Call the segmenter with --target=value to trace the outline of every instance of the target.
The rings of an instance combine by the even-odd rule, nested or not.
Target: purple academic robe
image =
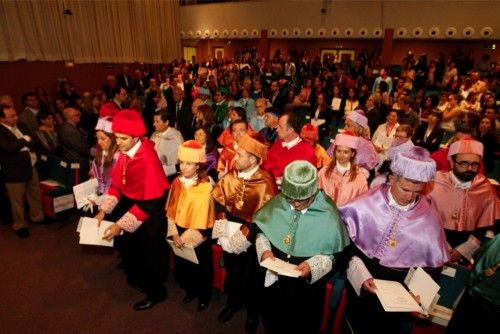
[[[353,242],[368,258],[380,260],[380,265],[390,268],[399,268],[420,267],[434,268],[441,267],[448,259],[448,254],[446,240],[438,212],[430,199],[425,196],[421,196],[413,207],[407,211],[403,211],[390,207],[387,195],[389,188],[387,184],[364,193],[339,209]],[[389,246],[392,229],[397,224],[395,237],[396,241],[396,247]]]

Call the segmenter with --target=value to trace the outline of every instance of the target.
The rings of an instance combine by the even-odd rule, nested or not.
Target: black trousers
[[[208,239],[194,249],[199,262],[198,265],[177,256],[174,256],[175,279],[181,288],[185,289],[188,294],[199,297],[199,302],[203,303],[207,303],[211,301],[213,268],[212,265],[212,251],[210,239]],[[177,226],[179,234],[181,234],[186,230],[181,227]]]
[[[260,266],[257,260],[256,249],[254,243],[244,252],[239,254],[235,254],[224,252],[224,266],[226,270],[226,276],[224,284],[224,289],[227,296],[227,300],[226,305],[234,310],[241,309],[244,305],[247,310],[249,316],[257,317],[259,315],[260,303],[262,292],[263,280],[265,272],[261,270]]]
[[[168,273],[169,248],[165,239],[167,228],[167,221],[164,208],[166,200],[166,195],[157,199],[145,202],[139,202],[122,196],[118,204],[113,211],[109,218],[115,221],[124,214],[135,204],[147,211],[150,215],[135,232],[131,233],[126,232],[117,240],[118,248],[121,254],[125,272],[127,276],[127,282],[134,286],[143,289],[148,298],[155,299],[163,299],[166,295],[166,290],[162,283],[167,279]]]
[[[320,280],[311,285],[304,278],[292,278],[279,276],[279,280],[269,287],[264,287],[263,292],[262,315],[264,327],[266,333],[306,333],[310,334],[319,333],[322,314],[322,309],[325,290],[325,278]]]

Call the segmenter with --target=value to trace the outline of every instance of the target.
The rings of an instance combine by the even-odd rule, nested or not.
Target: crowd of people
[[[212,245],[217,244],[223,248],[227,301],[217,320],[227,322],[243,307],[247,313],[245,331],[255,333],[261,316],[266,333],[319,332],[325,284],[334,273],[346,276],[348,292],[346,318],[355,333],[367,333],[382,329],[396,334],[411,331],[412,314],[384,312],[376,296],[374,278],[404,281],[408,268],[421,267],[436,278],[446,263],[469,261],[471,256],[462,252],[463,245],[478,248],[497,232],[500,204],[493,182],[499,135],[500,63],[492,63],[486,55],[476,65],[459,47],[446,62],[443,53],[431,60],[409,53],[400,67],[381,67],[379,51],[361,50],[355,59],[314,58],[291,50],[285,59],[278,50],[271,60],[259,59],[253,49],[242,51],[233,61],[198,63],[195,57],[159,67],[156,73],[148,66],[142,66],[131,73],[126,65],[118,75],[109,75],[101,90],[79,95],[67,77],[58,82],[57,97],[52,101],[42,88],[22,96],[23,110],[18,110],[10,96],[0,96],[0,160],[3,190],[11,217],[3,217],[21,239],[29,236],[28,222],[45,222],[40,195],[37,162],[41,155],[54,155],[79,166],[81,181],[96,177],[99,189],[87,199],[88,206],[99,209],[95,218],[114,222],[105,232],[104,239],[115,239],[128,283],[146,295],[132,307],[144,311],[165,300],[170,248],[194,247],[198,264],[174,255],[175,280],[186,293],[183,304],[198,299],[197,311],[204,311],[210,304],[212,288]],[[499,289],[471,289],[474,306],[484,308],[484,322],[499,316]],[[498,242],[489,242],[486,253],[497,260],[484,265],[473,279],[498,279]],[[279,259],[297,266],[298,278],[282,276],[259,265],[266,260]]]

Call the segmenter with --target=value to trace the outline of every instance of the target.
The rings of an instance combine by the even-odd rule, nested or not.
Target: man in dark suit
[[[90,149],[89,149],[87,141],[84,135],[80,131],[77,126],[80,121],[80,111],[72,107],[68,107],[63,110],[65,122],[60,127],[58,132],[61,145],[63,151],[62,155],[63,159],[70,163],[78,163],[80,166],[80,180],[84,181],[88,178]]]
[[[117,77],[117,81],[119,86],[125,89],[128,93],[132,92],[133,85],[132,78],[129,73],[129,69],[128,66],[124,65],[122,69],[122,71]]]
[[[382,125],[380,112],[374,101],[374,97],[372,94],[366,101],[366,110],[367,108],[366,116],[368,120],[368,125],[370,129],[370,135],[374,134],[378,127],[381,123]]]
[[[25,238],[29,236],[28,224],[25,219],[25,200],[29,205],[29,215],[32,222],[40,222],[44,220],[39,187],[39,181],[37,172],[34,166],[36,162],[36,155],[34,152],[35,144],[28,128],[21,123],[18,126],[18,116],[14,107],[10,105],[0,104],[0,160],[6,188],[11,201],[11,207],[13,222],[13,229],[20,238]]]
[[[185,141],[194,138],[194,128],[190,125],[192,124],[193,114],[191,108],[191,102],[185,99],[185,94],[183,90],[179,87],[173,87],[173,95],[174,103],[168,105],[172,116],[172,124],[175,124],[175,128],[180,131]]]
[[[279,81],[275,80],[271,82],[271,94],[269,99],[273,107],[277,108],[278,109],[280,113],[282,113],[285,105],[287,102],[287,98],[282,93],[280,89],[280,86]]]

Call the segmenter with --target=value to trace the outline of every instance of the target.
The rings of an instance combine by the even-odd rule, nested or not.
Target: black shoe
[[[22,228],[20,229],[15,231],[15,232],[19,238],[24,239],[28,237],[29,237],[30,233],[28,229],[29,228]]]
[[[255,333],[257,329],[259,321],[258,322],[258,317],[250,316],[248,316],[245,323],[245,332],[248,333]]]
[[[231,308],[227,306],[223,308],[218,317],[218,321],[223,323],[229,321],[233,317],[236,312],[236,311]]]
[[[198,302],[198,304],[196,308],[197,311],[200,312],[204,311],[208,306],[209,304],[209,302]]]
[[[196,297],[196,295],[190,293],[186,293],[186,294],[182,300],[183,305],[184,304],[188,304],[192,302]]]
[[[165,300],[167,298],[165,297],[164,297],[160,299],[153,299],[146,297],[146,298],[134,304],[133,307],[134,310],[139,311],[146,310],[151,308],[155,305]]]

